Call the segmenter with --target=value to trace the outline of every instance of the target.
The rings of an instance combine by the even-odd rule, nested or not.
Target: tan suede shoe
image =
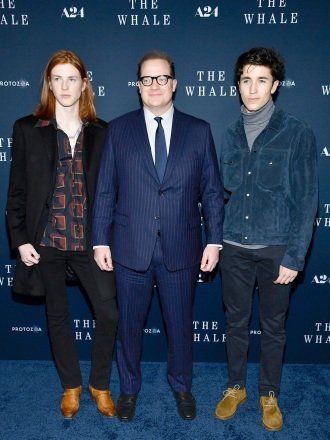
[[[115,405],[113,401],[111,396],[111,392],[108,390],[100,390],[96,389],[90,385],[89,386],[89,390],[92,398],[95,400],[97,408],[102,415],[109,417],[114,417],[116,414]]]
[[[235,385],[234,388],[229,388],[223,392],[224,397],[218,404],[215,411],[215,416],[222,420],[227,420],[234,416],[239,406],[244,403],[247,399],[246,389],[244,388],[240,389],[240,385]]]
[[[78,412],[79,408],[80,401],[80,397],[82,390],[82,386],[80,386],[76,388],[68,388],[64,389],[64,392],[61,400],[61,404],[60,406],[62,414],[64,418],[72,418]]]
[[[278,405],[277,400],[273,391],[269,391],[269,396],[260,396],[260,406],[262,410],[262,421],[263,425],[267,430],[272,431],[278,431],[282,429],[283,425],[283,420],[281,412]]]

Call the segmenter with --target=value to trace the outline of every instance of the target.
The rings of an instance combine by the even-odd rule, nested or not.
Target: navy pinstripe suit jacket
[[[160,237],[165,264],[168,270],[178,270],[199,264],[202,253],[202,237],[201,222],[198,203],[202,203],[205,225],[206,243],[220,244],[222,240],[223,208],[223,193],[214,144],[209,124],[204,121],[183,113],[175,109],[174,113],[169,153],[163,183],[159,182],[153,161],[144,117],[144,113],[141,109],[122,116],[110,122],[104,146],[94,203],[92,238],[92,245],[109,245],[111,235],[111,250],[113,260],[126,267],[139,271],[145,271],[149,266],[157,237]]]

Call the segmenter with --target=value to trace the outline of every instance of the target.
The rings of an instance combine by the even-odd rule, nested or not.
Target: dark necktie
[[[162,182],[165,171],[167,159],[167,153],[165,137],[164,130],[161,123],[162,117],[155,117],[155,119],[158,124],[155,137],[155,165],[156,169],[160,182]]]

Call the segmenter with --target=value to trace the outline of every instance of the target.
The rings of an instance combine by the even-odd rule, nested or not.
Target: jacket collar
[[[284,111],[275,107],[275,109],[272,115],[266,128],[271,130],[280,131],[283,125],[283,119]],[[242,114],[236,126],[236,129],[243,130],[244,133],[244,128],[243,117]]]

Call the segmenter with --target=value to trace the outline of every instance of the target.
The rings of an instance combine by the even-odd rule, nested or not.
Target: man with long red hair
[[[66,275],[69,268],[73,271],[88,296],[94,313],[95,327],[93,338],[91,370],[89,380],[89,391],[99,410],[104,416],[115,416],[115,409],[109,388],[113,348],[117,323],[117,312],[113,274],[101,271],[95,263],[89,242],[90,214],[94,193],[96,175],[107,124],[96,117],[92,89],[88,79],[86,70],[80,58],[72,51],[60,50],[53,55],[45,68],[40,102],[34,114],[15,121],[13,133],[12,161],[7,206],[7,217],[12,248],[19,250],[13,288],[16,293],[46,296],[46,309],[49,335],[56,366],[64,392],[61,402],[61,412],[65,418],[71,418],[78,412],[82,387],[82,376],[70,326],[69,306],[66,285]]]

